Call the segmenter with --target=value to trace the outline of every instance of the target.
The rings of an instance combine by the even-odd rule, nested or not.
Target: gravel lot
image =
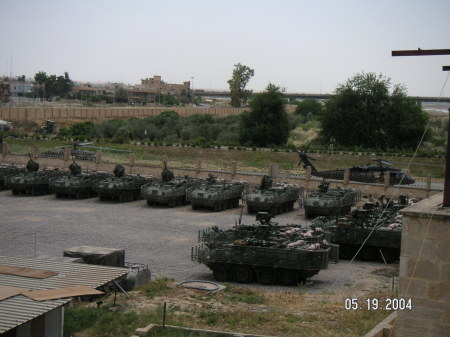
[[[213,280],[212,274],[206,266],[190,261],[190,248],[197,243],[198,230],[216,225],[223,229],[231,228],[238,219],[241,208],[216,213],[208,210],[193,210],[188,206],[174,208],[158,207],[148,207],[144,200],[126,203],[108,202],[101,202],[96,198],[80,200],[58,199],[53,195],[35,197],[23,196],[13,196],[11,191],[1,191],[0,196],[0,255],[17,256],[33,258],[41,255],[62,256],[64,250],[73,246],[88,245],[121,248],[125,249],[127,261],[148,264],[154,277],[163,275],[179,281],[191,279]],[[319,272],[304,291],[317,292],[337,291],[353,289],[364,292],[382,286],[390,286],[392,279],[391,275],[396,272],[398,264],[386,266],[380,263],[355,262],[350,265],[347,260],[336,264],[330,264],[329,269]],[[281,223],[305,223],[303,212],[297,208],[294,211],[280,215],[275,219]],[[287,287],[271,287],[254,284],[253,287],[272,291],[287,290]],[[253,223],[255,215],[249,215],[243,211],[243,223]]]

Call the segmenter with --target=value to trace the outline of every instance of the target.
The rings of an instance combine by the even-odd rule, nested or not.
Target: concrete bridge
[[[300,100],[307,99],[326,100],[328,99],[333,95],[329,94],[321,94],[291,93],[285,93],[284,96],[290,100],[295,100],[299,99]],[[195,94],[196,96],[218,98],[230,98],[230,91],[201,91],[203,92],[196,91]],[[436,97],[414,96],[409,96],[418,102],[450,102],[450,97]]]

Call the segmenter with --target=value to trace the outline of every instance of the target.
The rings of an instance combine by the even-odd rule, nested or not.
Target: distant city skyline
[[[450,65],[450,56],[392,57],[391,50],[416,49],[450,49],[448,35],[450,28],[450,1],[444,0],[406,0],[369,2],[352,0],[311,2],[301,0],[261,1],[253,0],[220,2],[201,0],[184,1],[174,0],[86,1],[66,2],[54,0],[1,0],[0,5],[0,75],[33,77],[40,70],[61,76],[66,70],[74,81],[95,83],[110,82],[122,82],[126,84],[137,84],[143,79],[159,74],[166,83],[180,83],[193,80],[194,89],[227,90],[235,63],[243,63],[256,71],[246,87],[260,92],[270,83],[283,87],[290,93],[332,93],[336,87],[357,73],[372,72],[391,78],[391,84],[404,84],[410,96],[439,96],[449,73],[442,71],[442,66]],[[450,82],[441,94],[445,97],[450,97]]]

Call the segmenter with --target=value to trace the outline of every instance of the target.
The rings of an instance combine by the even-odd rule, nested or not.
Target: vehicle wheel
[[[229,208],[228,205],[229,207],[229,201],[224,201],[220,203],[221,209],[221,211],[223,211]]]
[[[62,197],[60,193],[55,193],[55,197],[59,199],[63,198]]]
[[[83,197],[83,193],[81,191],[77,191],[76,194],[76,199],[82,199]]]
[[[168,202],[168,207],[172,207],[171,208],[175,207],[176,203],[175,199],[171,198],[173,199],[169,199]]]
[[[254,212],[255,211],[251,208],[253,207],[247,206],[247,213],[249,214],[253,214]]]
[[[213,209],[216,213],[217,212],[221,211],[221,204],[219,203],[215,203],[213,207]]]
[[[279,283],[285,286],[291,286],[296,285],[298,284],[298,280],[296,272],[294,270],[286,269],[280,269],[278,273],[278,279]]]
[[[152,201],[147,199],[147,204],[148,206],[152,206],[153,204],[153,202]]]
[[[33,196],[37,196],[38,195],[38,191],[37,188],[33,187],[31,189],[31,195]]]
[[[182,197],[177,197],[176,202],[176,206],[182,206],[183,204],[184,198]]]
[[[222,282],[226,282],[231,280],[231,271],[229,266],[225,264],[216,264],[213,268],[213,275],[216,281]]]
[[[18,191],[14,189],[12,191],[13,195],[19,195],[19,191]]]
[[[353,247],[349,245],[340,245],[339,250],[339,258],[345,260],[349,260],[353,258],[355,252]]]
[[[243,265],[239,265],[235,267],[234,272],[234,278],[237,282],[242,283],[251,283],[253,280],[253,271],[250,267]]]
[[[276,207],[272,207],[270,210],[270,212],[272,215],[276,215],[277,213],[277,208]]]
[[[239,198],[236,198],[234,201],[233,206],[234,208],[238,208],[239,206]]]
[[[361,260],[366,261],[370,261],[374,260],[375,256],[375,252],[373,248],[374,247],[363,247],[359,253],[358,256]]]
[[[275,283],[276,281],[276,276],[274,270],[270,268],[261,268],[257,270],[256,277],[258,282],[265,285],[271,285]]]
[[[99,194],[99,200],[101,201],[105,201],[105,196],[103,194]]]
[[[197,210],[198,208],[198,206],[193,204],[191,206],[193,210]]]

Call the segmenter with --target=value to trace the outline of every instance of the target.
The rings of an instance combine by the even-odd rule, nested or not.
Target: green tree
[[[245,88],[250,79],[254,76],[254,70],[242,64],[238,63],[233,71],[232,78],[228,82],[230,88],[231,104],[234,107],[240,107],[244,104],[245,105],[252,92],[251,90],[246,90]]]
[[[361,73],[347,80],[345,84],[339,85],[334,95],[326,104],[321,120],[322,127],[321,135],[326,142],[335,141],[338,145],[349,146],[361,146],[367,148],[374,148],[385,149],[389,147],[407,148],[414,147],[419,141],[425,129],[428,119],[421,106],[416,104],[413,100],[407,97],[405,88],[399,85],[394,86],[392,94],[390,92],[390,79],[373,73]]]
[[[314,99],[305,99],[298,103],[295,110],[295,114],[301,115],[306,117],[307,116],[316,116],[321,114],[322,110],[322,104],[318,101]]]
[[[251,111],[242,113],[240,124],[239,137],[241,144],[249,144],[264,147],[270,145],[280,145],[285,144],[288,138],[289,128],[288,119],[285,107],[285,99],[280,88],[270,83],[264,92],[254,95],[250,102]]]
[[[119,88],[115,93],[115,102],[120,103],[127,103],[128,101],[128,96],[124,88]]]

